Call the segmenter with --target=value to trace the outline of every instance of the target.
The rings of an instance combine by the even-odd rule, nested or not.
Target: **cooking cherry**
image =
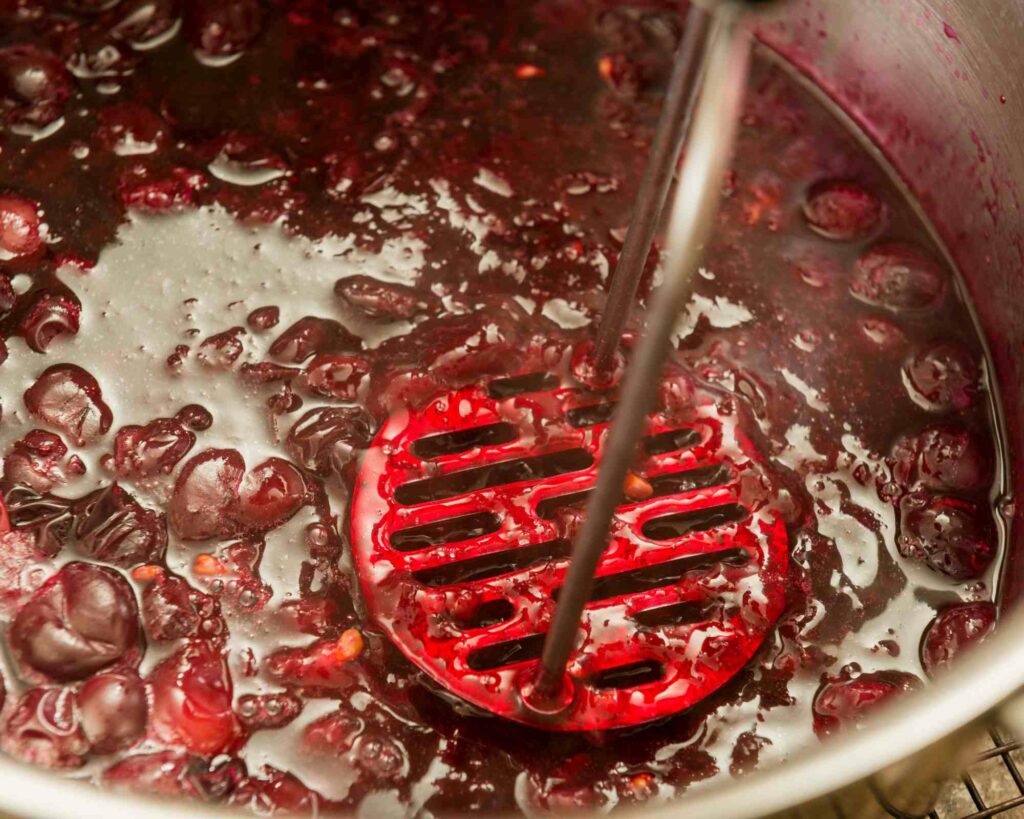
[[[368,318],[386,320],[409,320],[421,315],[435,314],[441,310],[440,300],[428,291],[421,291],[400,283],[382,281],[365,275],[356,275],[337,280],[334,289],[336,296],[349,308]]]
[[[102,773],[103,785],[110,788],[129,789],[142,794],[152,794],[168,797],[192,796],[197,798],[201,793],[193,776],[196,765],[195,758],[184,752],[167,750],[154,753],[128,755]]]
[[[13,444],[3,461],[5,480],[26,485],[41,493],[63,485],[71,478],[84,474],[86,466],[77,455],[68,456],[68,449],[61,437],[51,432],[35,429]]]
[[[861,722],[869,711],[896,695],[916,688],[920,682],[913,674],[891,670],[862,674],[851,679],[842,677],[826,679],[816,693],[812,705],[815,732],[822,738],[837,732],[841,727]]]
[[[994,523],[990,512],[969,501],[953,497],[932,497],[922,494],[911,494],[901,500],[901,524],[897,547],[904,557],[922,560],[930,567],[956,580],[961,581],[981,577],[995,556],[995,538]]]
[[[966,649],[986,638],[995,625],[996,609],[988,600],[970,603],[956,604],[945,608],[938,613],[925,630],[921,644],[921,658],[925,671],[931,675],[945,667]]]
[[[81,767],[90,748],[80,723],[73,690],[69,688],[40,688],[30,689],[20,698],[8,715],[0,735],[0,748],[11,756],[22,761],[57,769],[71,769]]]
[[[36,352],[45,352],[57,337],[63,335],[75,336],[78,332],[80,323],[80,305],[68,296],[55,295],[43,289],[35,294],[19,325],[20,332],[29,348]]]
[[[251,777],[243,782],[231,795],[229,805],[246,808],[255,813],[271,813],[280,812],[286,814],[319,815],[321,799],[317,793],[311,790],[292,774],[278,770],[270,766],[264,766],[261,778]]]
[[[45,583],[18,612],[9,630],[8,641],[16,657],[29,669],[60,681],[78,680],[117,662],[137,663],[143,649],[136,602],[132,588],[121,574],[111,569],[74,561],[66,565]]]
[[[276,326],[280,320],[280,311],[278,307],[274,306],[266,306],[254,310],[247,316],[247,323],[252,330],[257,331],[261,331],[270,329]]]
[[[168,32],[179,19],[178,0],[121,0],[112,13],[111,34],[135,45],[147,43]]]
[[[948,343],[938,343],[919,352],[905,365],[904,372],[906,384],[912,400],[923,408],[936,412],[963,410],[973,403],[978,393],[979,370],[975,359],[962,347]]]
[[[895,465],[894,476],[905,485],[919,485],[924,488],[936,491],[968,493],[979,491],[991,483],[993,470],[992,454],[976,436],[964,429],[951,426],[931,427],[917,435],[899,440],[894,450]]]
[[[331,352],[349,352],[357,350],[361,345],[360,341],[338,322],[333,320],[307,316],[297,321],[283,332],[270,347],[270,354],[291,363],[300,363],[317,354]]]
[[[289,462],[279,458],[269,458],[248,472],[241,484],[239,510],[235,512],[240,528],[252,533],[271,530],[291,518],[305,502],[306,487],[300,472]]]
[[[237,507],[239,490],[245,470],[244,458],[236,450],[210,449],[195,456],[186,463],[178,476],[168,509],[169,522],[179,537],[185,540],[204,540],[217,536],[228,537],[237,530],[232,514]]]
[[[141,736],[146,726],[148,707],[143,681],[133,672],[101,674],[89,679],[78,692],[77,703],[81,718],[81,727],[93,753],[108,754],[131,747]]]
[[[341,354],[322,354],[314,357],[306,366],[304,374],[304,385],[313,394],[344,401],[351,401],[356,397],[361,386],[369,373],[369,364],[364,356]]]
[[[70,364],[59,364],[46,369],[24,395],[25,404],[31,414],[38,419],[60,430],[79,446],[85,445],[106,433],[112,422],[112,412],[103,400],[100,386],[92,375],[80,367]]]
[[[827,238],[839,240],[850,240],[864,237],[876,227],[881,218],[882,206],[878,199],[855,183],[829,180],[816,183],[809,189],[803,210],[805,218],[811,229]]]
[[[237,360],[242,353],[244,348],[241,336],[246,331],[239,326],[206,338],[199,346],[197,356],[201,363],[212,368],[227,369]]]
[[[116,473],[123,478],[146,478],[161,474],[169,474],[194,445],[196,436],[177,419],[159,418],[143,426],[126,426],[117,431],[114,443],[113,462]]]
[[[176,420],[180,421],[184,426],[193,431],[204,431],[208,429],[212,426],[213,420],[212,414],[203,406],[196,404],[190,404],[181,408],[175,416]]]
[[[324,476],[333,472],[341,476],[358,451],[370,445],[375,427],[373,420],[366,411],[358,407],[327,407],[308,411],[293,425],[286,439],[286,445],[291,455],[299,464]]]
[[[105,147],[120,156],[128,156],[153,153],[164,144],[167,137],[167,125],[160,116],[142,105],[130,102],[120,102],[103,109],[98,115],[100,126],[96,132],[96,136]]]
[[[31,45],[19,45],[0,49],[0,122],[17,127],[44,128],[59,119],[72,92],[71,78],[61,61],[52,53]]]
[[[936,307],[945,295],[946,277],[941,268],[921,250],[913,246],[894,242],[886,242],[872,247],[859,258],[855,264],[850,289],[854,296],[865,303],[895,312],[920,312]]]
[[[204,620],[216,621],[219,616],[218,605],[212,597],[192,588],[184,579],[173,575],[163,574],[145,587],[142,593],[142,616],[147,635],[154,641],[163,642],[189,637],[200,636]]]
[[[166,522],[164,514],[143,507],[124,489],[115,483],[94,491],[80,501],[76,510],[76,548],[85,556],[124,568],[129,568],[138,564],[162,562],[167,543]]]
[[[240,728],[232,709],[232,681],[224,656],[218,648],[203,640],[191,640],[188,644],[156,667],[149,678],[152,693],[151,728],[156,737],[170,745],[181,747],[193,753],[208,756],[224,753],[234,746],[241,736]]]
[[[39,250],[42,245],[40,233],[41,222],[36,204],[20,197],[7,195],[0,197],[0,259],[29,255]]]
[[[262,10],[258,0],[187,0],[185,11],[185,33],[193,47],[211,56],[228,56],[244,50],[258,35],[262,27]]]

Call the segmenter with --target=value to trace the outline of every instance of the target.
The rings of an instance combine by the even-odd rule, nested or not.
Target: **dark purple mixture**
[[[4,519],[0,521],[0,614],[5,622],[0,748],[13,757],[113,786],[270,810],[539,811],[663,799],[717,775],[744,772],[818,741],[889,695],[911,688],[991,629],[1000,537],[991,508],[998,463],[982,346],[941,249],[875,159],[809,91],[766,58],[756,63],[717,235],[679,334],[680,360],[708,385],[739,397],[786,488],[779,497],[791,548],[784,612],[751,661],[725,685],[681,715],[625,732],[549,734],[478,713],[426,681],[363,611],[351,566],[346,501],[361,453],[390,414],[478,380],[521,372],[530,354],[587,340],[623,237],[680,29],[679,9],[667,2],[542,0],[485,4],[462,2],[192,0],[0,0],[0,333]],[[243,414],[260,422],[250,436],[231,425]]]

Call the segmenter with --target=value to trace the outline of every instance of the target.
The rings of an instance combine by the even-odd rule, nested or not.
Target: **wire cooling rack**
[[[951,782],[946,786],[934,811],[929,814],[930,819],[986,819],[990,817],[1024,817],[1024,744],[1012,740],[1001,730],[992,730],[984,746],[980,749],[975,761],[959,779]]]

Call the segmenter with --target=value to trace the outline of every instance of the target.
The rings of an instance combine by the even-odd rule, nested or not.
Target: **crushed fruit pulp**
[[[391,413],[461,386],[517,372],[529,351],[586,341],[623,236],[681,26],[674,3],[541,0],[477,8],[464,2],[191,0],[20,1],[0,4],[0,331],[4,520],[0,522],[0,613],[6,620],[0,748],[14,758],[92,778],[97,783],[274,811],[556,811],[666,798],[705,780],[762,766],[860,719],[873,704],[913,687],[991,630],[1001,531],[991,507],[999,468],[982,345],[948,263],[914,210],[867,150],[798,81],[766,59],[756,64],[715,241],[678,331],[679,362],[750,412],[763,454],[787,479],[778,499],[791,546],[784,612],[751,661],[723,687],[679,716],[630,732],[555,736],[487,718],[428,684],[362,611],[346,538],[346,504],[359,456]],[[654,252],[640,298],[646,297],[659,261]]]

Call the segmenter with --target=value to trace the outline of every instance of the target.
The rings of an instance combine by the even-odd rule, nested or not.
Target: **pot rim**
[[[737,819],[767,815],[819,798],[895,764],[972,722],[985,718],[1021,691],[1020,679],[1024,664],[1024,610],[1005,617],[994,634],[926,688],[903,696],[872,714],[861,729],[846,732],[815,747],[809,747],[775,766],[734,779],[724,777],[661,805],[646,804],[622,810],[622,816],[677,817],[684,811],[688,819],[731,817]],[[24,817],[76,816],[82,819],[108,819],[129,809],[136,819],[169,819],[186,815],[200,817],[223,816],[232,809],[165,797],[99,788],[79,779],[62,779],[55,774],[9,759],[0,759],[0,810]]]

